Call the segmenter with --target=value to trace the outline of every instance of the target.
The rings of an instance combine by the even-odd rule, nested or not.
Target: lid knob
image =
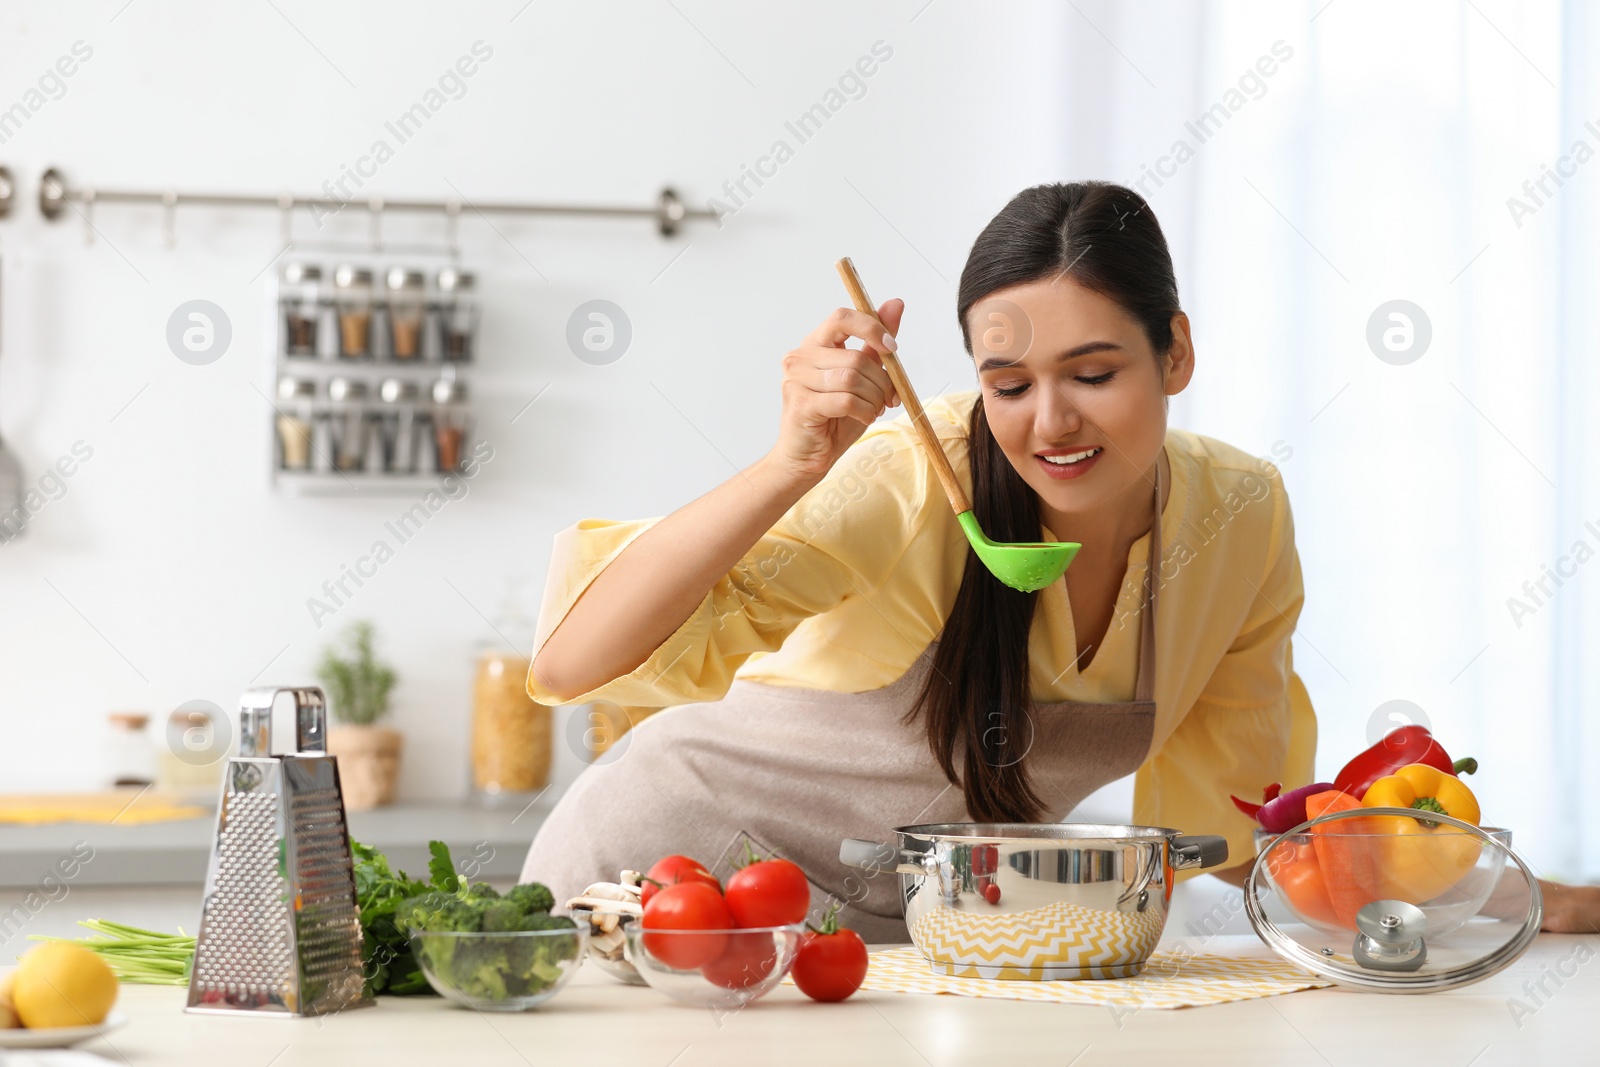
[[[1412,971],[1420,969],[1427,960],[1427,950],[1422,936],[1427,928],[1427,917],[1420,908],[1401,900],[1376,900],[1363,905],[1356,914],[1356,924],[1359,931],[1352,950],[1355,960],[1362,966],[1377,970]]]

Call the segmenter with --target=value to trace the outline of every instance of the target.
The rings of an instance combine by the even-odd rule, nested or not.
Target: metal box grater
[[[249,689],[241,699],[240,757],[230,759],[224,774],[215,843],[210,860],[186,1008],[194,1013],[318,1015],[373,1003],[364,990],[362,941],[348,833],[336,758],[326,754],[326,712],[323,691],[314,687],[266,687]],[[288,691],[295,701],[296,752],[271,755],[271,710],[276,696]]]

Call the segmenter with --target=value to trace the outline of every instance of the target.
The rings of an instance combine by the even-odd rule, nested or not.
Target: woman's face
[[[1116,302],[1060,275],[994,292],[969,309],[967,320],[988,424],[1009,461],[1041,498],[1044,517],[1118,513],[1149,493],[1166,430],[1166,397],[1182,391],[1192,374],[1192,355],[1186,315],[1174,316],[1174,342],[1167,356],[1158,358],[1139,323]]]

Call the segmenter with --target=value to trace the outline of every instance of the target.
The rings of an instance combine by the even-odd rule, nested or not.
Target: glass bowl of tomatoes
[[[625,955],[648,985],[676,1001],[696,1007],[734,1009],[757,999],[779,984],[791,966],[805,929],[804,922],[766,927],[706,929],[651,929],[636,921],[625,926]]]

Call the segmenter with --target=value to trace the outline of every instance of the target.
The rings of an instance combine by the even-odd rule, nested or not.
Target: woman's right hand
[[[824,476],[836,461],[888,407],[901,403],[881,360],[881,353],[897,349],[893,334],[899,327],[905,303],[893,298],[878,308],[880,322],[854,308],[838,308],[783,360],[782,413],[778,440],[768,458],[794,477],[814,481]],[[865,347],[859,350],[845,347],[850,338],[860,339]]]

